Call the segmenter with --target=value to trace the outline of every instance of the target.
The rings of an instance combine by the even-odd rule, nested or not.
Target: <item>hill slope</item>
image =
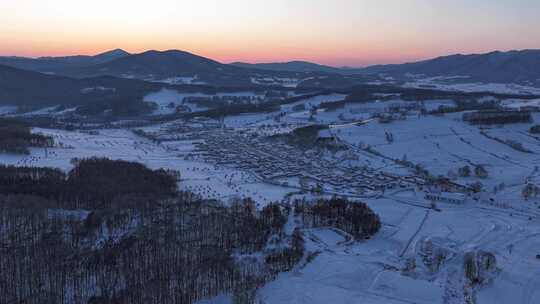
[[[181,77],[191,79],[196,82],[222,86],[235,86],[252,85],[252,77],[256,77],[262,75],[284,75],[288,76],[292,73],[266,71],[239,67],[220,63],[216,61],[200,56],[179,50],[159,51],[153,51],[155,50],[123,57],[112,61],[97,65],[88,67],[70,69],[63,71],[63,75],[74,77],[89,77],[106,75],[110,76],[139,79],[153,81],[160,81],[168,79]]]
[[[444,56],[422,61],[402,64],[378,65],[362,68],[337,68],[304,61],[296,61],[281,63],[273,63],[251,64],[238,62],[231,64],[236,66],[276,71],[331,73],[346,75],[367,74],[387,74],[399,78],[404,77],[408,74],[429,77],[441,76],[445,77],[464,76],[460,81],[469,82],[517,83],[527,85],[540,86],[540,50],[523,50],[517,51],[501,52],[497,51],[484,54],[456,55]]]
[[[231,64],[231,65],[240,67],[257,69],[275,71],[302,72],[333,73],[344,73],[348,71],[343,69],[322,65],[310,62],[304,61],[290,61],[292,62],[274,63],[264,63],[252,64],[241,62],[236,62]]]
[[[240,63],[234,64],[223,64],[214,60],[183,51],[178,50],[158,51],[152,50],[137,54],[130,54],[121,50],[116,50],[94,56],[46,57],[37,59],[16,57],[0,57],[0,64],[6,65],[22,69],[76,78],[85,78],[103,76],[109,76],[144,80],[149,81],[158,81],[176,84],[206,84],[218,86],[248,86],[260,84],[267,85],[283,85],[288,81],[299,81],[320,75],[337,74],[353,74],[348,70],[299,61],[286,63],[253,65]]]
[[[43,57],[37,58],[15,57],[0,57],[0,64],[16,68],[45,73],[55,73],[62,74],[62,70],[78,67],[83,67],[101,64],[130,55],[130,54],[125,51],[120,49],[116,49],[93,56],[87,56],[83,55],[59,57]]]
[[[460,55],[462,54],[440,57],[434,59],[411,63],[392,65],[383,65],[373,66],[363,69],[363,73],[384,73],[397,76],[402,76],[408,73],[413,74],[429,76],[443,76],[447,77],[456,76],[468,76],[470,80],[475,81],[501,83],[516,83],[534,85],[540,85],[540,50],[525,50],[521,51],[499,52],[498,51],[484,54]]]
[[[122,79],[111,77],[103,77],[84,79],[74,79],[61,76],[49,75],[0,65],[0,104],[7,105],[42,107],[57,105],[99,105],[108,106],[121,104],[129,107],[141,105],[143,96],[150,91],[160,89],[160,85],[136,80]]]

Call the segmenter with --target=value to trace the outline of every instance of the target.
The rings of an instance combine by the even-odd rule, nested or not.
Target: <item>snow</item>
[[[307,98],[291,104],[284,105],[281,107],[282,111],[291,112],[294,107],[302,104],[306,107],[305,108],[309,110],[311,107],[315,107],[320,105],[321,103],[326,102],[332,102],[339,101],[345,99],[346,95],[342,94],[337,94],[333,94],[316,96],[316,97]]]
[[[418,303],[443,303],[442,299],[443,297],[443,290],[426,281],[415,280],[409,277],[401,276],[396,276],[392,271],[383,271],[375,280],[370,291],[377,293],[383,294],[386,292],[390,292],[396,298],[406,301]]]
[[[58,105],[54,106],[48,107],[43,108],[33,111],[22,114],[21,116],[42,116],[51,114],[55,113],[57,108],[58,108]]]
[[[207,84],[206,82],[198,80],[198,79],[197,75],[195,75],[191,77],[174,77],[158,80],[152,80],[152,82],[163,83],[169,84],[172,85],[181,85],[185,84],[194,85],[202,85]]]
[[[404,119],[384,124],[370,117],[400,99],[385,102],[351,103],[332,111],[318,111],[311,122],[308,111],[293,111],[294,105],[305,104],[307,109],[326,101],[340,101],[345,95],[334,94],[302,100],[273,113],[255,113],[225,117],[224,122],[227,132],[240,132],[261,137],[290,132],[296,127],[317,123],[334,124],[322,135],[333,136],[347,147],[358,160],[349,160],[352,171],[366,165],[376,172],[410,175],[410,170],[396,164],[392,160],[406,160],[422,166],[434,176],[446,176],[464,166],[485,166],[489,177],[455,177],[454,182],[465,185],[481,181],[485,190],[476,197],[470,197],[461,205],[436,201],[436,210],[425,197],[425,190],[409,186],[361,197],[381,218],[382,230],[369,240],[347,241],[342,231],[330,229],[303,229],[307,252],[315,257],[309,262],[297,265],[291,272],[283,273],[259,290],[257,296],[264,303],[441,303],[450,304],[465,303],[464,290],[463,258],[466,253],[483,250],[494,254],[497,260],[497,269],[491,281],[476,287],[473,291],[477,304],[506,303],[536,303],[540,295],[540,262],[535,256],[540,253],[540,210],[537,198],[525,201],[520,194],[527,182],[540,183],[540,142],[540,137],[527,132],[534,123],[482,126],[472,126],[462,121],[462,112],[443,116],[422,116],[412,110]],[[126,129],[99,129],[97,134],[38,128],[32,131],[55,137],[58,147],[47,149],[31,149],[31,155],[0,155],[2,164],[56,167],[66,171],[73,167],[69,160],[75,157],[99,156],[140,162],[152,168],[167,168],[181,171],[180,189],[192,191],[208,198],[220,199],[226,202],[235,197],[252,197],[260,207],[270,202],[288,198],[321,197],[314,193],[302,194],[297,189],[261,181],[252,171],[238,167],[216,165],[205,161],[197,147],[205,139],[184,137],[176,128],[187,126],[209,132],[219,132],[207,126],[219,123],[211,120],[184,121],[180,120],[143,127],[143,131],[160,133],[168,139],[160,144],[138,136]],[[439,269],[432,271],[425,263],[425,244],[429,242],[447,254]],[[180,93],[173,90],[162,90],[146,97],[165,107],[169,102],[181,103],[183,97],[198,95]],[[343,162],[343,153],[305,151],[303,155],[321,153],[320,159],[337,165]],[[71,217],[85,217],[85,211],[64,212],[51,210],[50,216]],[[453,105],[452,100],[432,100],[424,103],[428,109]],[[231,295],[221,295],[198,303],[232,303]],[[540,102],[516,99],[502,102],[515,108]],[[531,152],[519,151],[507,144],[508,139],[517,142]],[[411,273],[405,271],[406,263],[413,258],[417,266]],[[296,185],[299,178],[294,176],[278,180]],[[337,194],[346,196],[351,187],[343,182],[343,189]],[[533,113],[534,122],[540,121],[540,113]],[[382,157],[369,153],[366,147],[378,152]],[[393,142],[387,140],[386,133],[393,133]],[[110,236],[119,237],[118,232],[110,231]],[[464,195],[450,193],[445,195],[459,197]],[[232,94],[255,94],[250,91]],[[168,113],[164,108],[157,113]],[[287,232],[294,228],[289,224]]]
[[[510,109],[518,109],[518,110],[522,107],[529,107],[527,106],[536,107],[540,107],[540,99],[525,100],[521,99],[508,99],[502,101],[502,105]]]
[[[210,299],[201,300],[197,302],[195,303],[197,304],[233,304],[233,300],[231,296],[229,295],[220,295]]]
[[[275,86],[281,86],[291,88],[295,88],[302,82],[307,79],[290,78],[284,77],[251,77],[251,83],[254,84],[260,85]]]
[[[96,87],[90,87],[81,89],[80,93],[81,92],[83,94],[87,94],[97,92],[105,92],[107,91],[114,92],[117,90],[114,88],[108,88],[100,86]]]
[[[17,110],[17,106],[0,106],[0,115],[5,115],[15,113]]]
[[[221,96],[219,97],[228,96],[258,96],[253,92],[246,92],[218,93],[215,95],[211,95],[203,93],[186,93],[180,92],[176,90],[167,89],[163,89],[157,92],[151,93],[144,97],[144,101],[156,103],[158,105],[158,109],[154,111],[155,115],[171,114],[176,112],[176,107],[180,105],[184,105],[190,108],[192,112],[203,111],[208,110],[208,108],[198,106],[195,104],[188,103],[184,103],[184,98],[189,97],[206,97]],[[174,105],[173,107],[169,107],[170,103]]]
[[[444,82],[448,78],[432,77],[430,78],[419,79],[405,83],[403,86],[411,88],[428,88],[449,91],[476,92],[488,92],[504,94],[534,95],[540,95],[540,88],[537,87],[525,86],[517,84],[497,83],[476,83],[472,82],[456,83],[450,83]]]
[[[0,154],[0,162],[7,165],[28,166],[43,166],[59,168],[65,171],[70,170],[74,165],[70,162],[73,158],[98,157],[105,157],[130,161],[140,162],[153,169],[165,168],[179,170],[182,174],[182,178],[179,183],[181,190],[189,190],[211,199],[220,199],[227,201],[233,197],[252,197],[261,204],[266,204],[273,201],[279,201],[289,193],[290,189],[260,182],[248,173],[232,169],[218,167],[205,163],[201,160],[186,160],[185,156],[194,152],[193,140],[182,140],[165,143],[161,145],[136,135],[129,130],[119,129],[99,130],[99,135],[92,135],[87,133],[35,128],[33,132],[51,136],[60,147],[45,149],[31,149],[31,155]]]
[[[426,218],[426,209],[402,204],[392,199],[374,199],[367,202],[381,217],[384,224],[382,231],[369,241],[351,244],[336,242],[331,231],[325,236],[317,232],[317,242],[312,242],[311,231],[307,231],[308,250],[320,252],[318,256],[304,268],[280,275],[277,280],[266,285],[259,293],[260,298],[266,303],[463,303],[463,299],[448,297],[452,290],[462,291],[461,282],[453,273],[462,271],[462,256],[464,252],[479,249],[491,251],[496,255],[500,271],[493,283],[480,288],[477,293],[477,303],[532,303],[538,296],[539,273],[535,270],[539,262],[533,257],[540,249],[540,225],[522,217],[517,218],[490,208],[471,205],[460,207],[444,205],[441,212],[430,211]],[[422,240],[430,238],[439,246],[445,247],[452,252],[440,271],[434,275],[419,272],[414,276],[405,275],[400,271],[406,258],[417,256],[417,263],[422,263],[416,252]],[[399,254],[407,243],[411,244],[402,258]],[[513,249],[510,255],[509,246]]]

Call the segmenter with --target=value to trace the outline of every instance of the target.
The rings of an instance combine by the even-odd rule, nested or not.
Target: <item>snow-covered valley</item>
[[[300,198],[343,197],[364,202],[380,216],[383,228],[369,240],[349,241],[340,230],[320,228],[304,229],[308,259],[259,289],[256,297],[262,303],[478,303],[535,303],[540,296],[540,217],[540,198],[535,190],[525,196],[527,185],[540,185],[540,137],[528,131],[540,118],[538,111],[531,114],[532,121],[508,124],[474,125],[463,120],[463,112],[452,112],[441,115],[425,113],[443,106],[452,106],[452,100],[403,101],[398,97],[359,103],[347,102],[336,108],[327,106],[347,98],[343,93],[312,97],[282,106],[276,111],[230,115],[221,118],[187,117],[129,128],[90,127],[72,131],[48,128],[33,128],[31,132],[53,137],[55,145],[50,148],[32,148],[29,155],[1,154],[2,165],[59,168],[66,172],[75,166],[72,160],[95,156],[139,162],[153,169],[165,168],[181,172],[178,181],[180,189],[193,192],[205,198],[227,202],[233,198],[252,198],[260,209],[270,203]],[[146,98],[158,104],[157,114],[170,114],[169,104],[181,105],[184,97],[204,97],[204,94],[187,95],[163,90]],[[308,147],[301,144],[313,134],[298,135],[299,130],[315,126],[326,126],[316,132]],[[227,294],[200,303],[225,303],[231,300]],[[478,268],[471,274],[467,267],[471,262]],[[524,101],[502,101],[506,105]],[[249,92],[237,96],[256,96]],[[192,111],[205,111],[192,106]]]

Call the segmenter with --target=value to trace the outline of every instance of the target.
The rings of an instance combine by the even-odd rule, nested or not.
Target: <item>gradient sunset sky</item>
[[[258,62],[305,60],[340,66],[360,66],[379,63],[397,63],[456,53],[476,53],[497,50],[540,48],[540,0],[192,0],[0,0],[0,55],[37,56],[48,56],[82,54],[94,54],[114,48],[122,48],[130,52],[140,52],[151,49],[180,49],[225,62],[239,61]]]

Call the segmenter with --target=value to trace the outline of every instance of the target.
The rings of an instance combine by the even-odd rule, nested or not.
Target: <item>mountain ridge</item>
[[[506,83],[516,83],[534,85],[540,85],[540,50],[534,49],[523,49],[525,50],[495,51],[486,53],[468,54],[454,54],[417,61],[397,64],[386,64],[374,65],[362,68],[343,68],[321,65],[316,63],[304,61],[277,62],[273,63],[258,63],[252,64],[241,62],[235,62],[231,65],[272,70],[302,71],[323,72],[349,75],[364,74],[386,74],[400,78],[404,78],[408,74],[422,75],[428,77],[441,76],[445,77],[466,76],[471,81]]]
[[[313,72],[336,73],[342,73],[344,70],[336,67],[329,66],[307,61],[297,60],[292,61],[283,62],[265,63],[254,63],[254,64],[243,62],[234,62],[230,64],[232,65],[247,68],[251,68],[267,70],[276,71],[301,72]]]
[[[43,57],[35,59],[20,57],[0,57],[0,63],[21,69],[79,78],[102,76],[109,76],[140,79],[154,81],[180,77],[190,78],[202,83],[222,85],[241,85],[252,84],[252,77],[286,77],[307,78],[307,74],[315,75],[332,74],[345,76],[350,75],[386,75],[405,81],[413,76],[420,77],[462,77],[461,81],[493,83],[514,83],[535,86],[540,86],[540,50],[532,49],[505,51],[497,51],[475,54],[454,54],[413,62],[398,64],[374,65],[362,68],[341,68],[300,60],[270,63],[254,63],[236,62],[225,64],[212,59],[181,50],[168,50],[162,51],[152,50],[135,54],[131,54],[121,49],[117,49],[92,56]]]
[[[100,109],[117,107],[118,112],[128,113],[127,112],[135,113],[144,108],[142,97],[150,92],[159,90],[162,86],[157,84],[136,80],[116,78],[107,76],[82,79],[78,79],[55,75],[46,74],[0,65],[0,105],[21,106],[27,106],[40,108],[59,105],[68,106],[89,106]]]
[[[57,73],[65,69],[76,67],[90,66],[107,62],[130,55],[129,53],[121,49],[113,49],[115,50],[108,51],[95,55],[80,55],[51,57],[53,56],[35,58],[14,56],[6,56],[0,57],[0,64],[26,70],[34,71],[44,73]]]
[[[504,52],[500,51],[496,51],[478,54],[456,54],[445,56],[441,56],[431,59],[401,64],[379,65],[370,66],[362,69],[362,73],[375,74],[388,74],[394,76],[405,76],[405,74],[413,74],[433,77],[438,76],[454,77],[457,76],[466,76],[471,81],[503,83],[522,83],[536,85],[540,85],[540,50],[528,49],[524,50],[516,50]]]

